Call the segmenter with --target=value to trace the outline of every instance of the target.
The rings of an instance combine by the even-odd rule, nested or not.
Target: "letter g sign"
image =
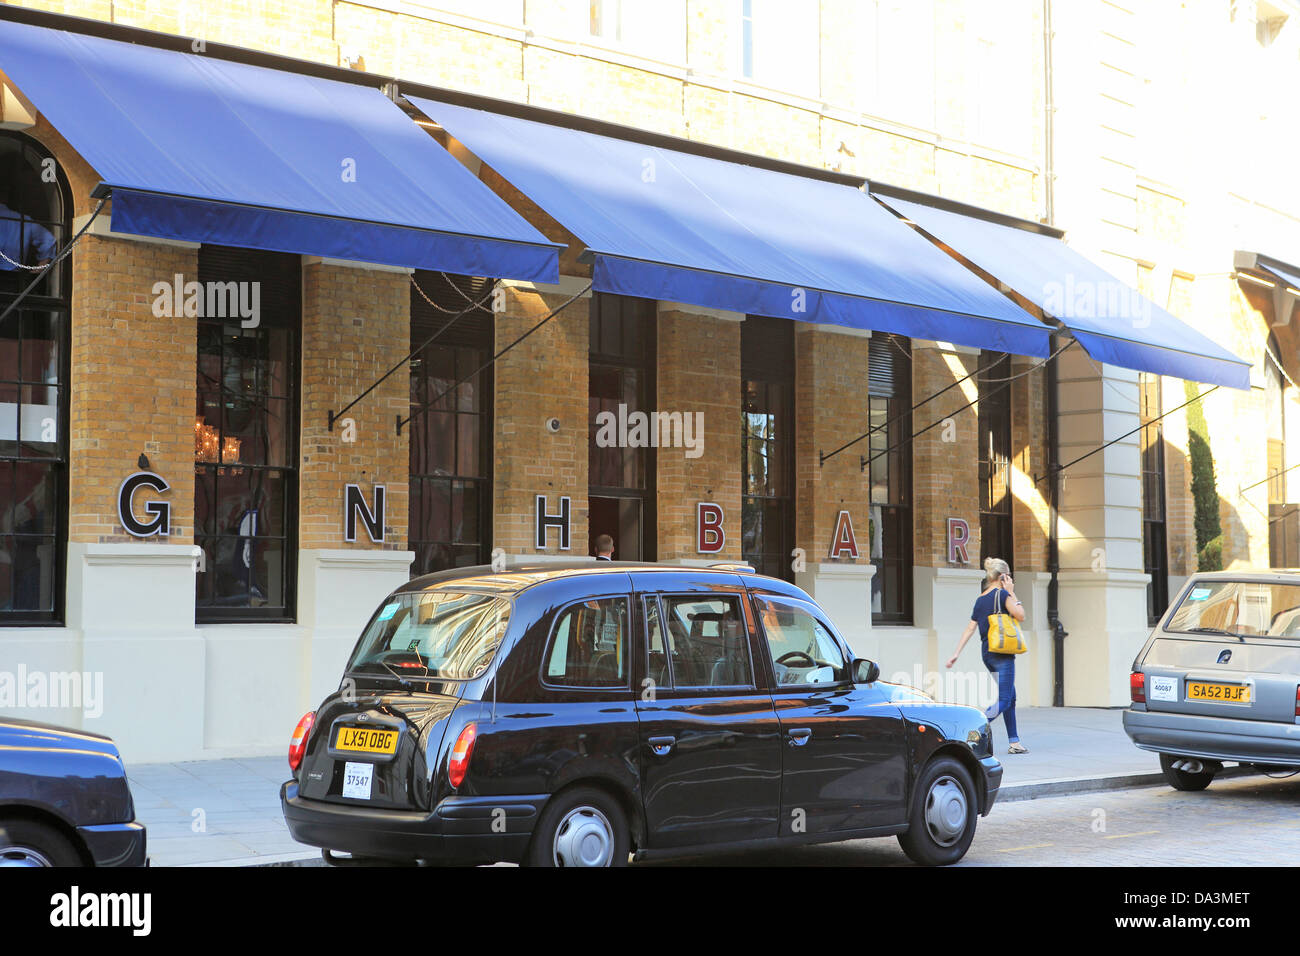
[[[133,506],[134,494],[142,487],[148,487],[160,493],[169,490],[169,484],[160,476],[151,472],[138,472],[129,476],[121,485],[118,497],[118,514],[121,525],[130,534],[136,537],[168,536],[170,528],[170,503],[162,501],[147,501],[143,507],[145,513],[152,516],[150,521],[142,522],[136,518]]]

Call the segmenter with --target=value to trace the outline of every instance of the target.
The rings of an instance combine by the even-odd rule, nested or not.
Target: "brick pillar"
[[[868,375],[869,335],[797,322],[795,392],[796,448],[796,545],[806,552],[806,571],[796,573],[796,582],[818,600],[859,656],[874,655],[871,639],[871,578],[875,568],[870,562],[870,507],[868,481],[859,466],[859,454],[866,452],[866,441],[820,464],[820,453],[832,451],[869,428]],[[859,558],[829,558],[839,511],[848,511],[858,544]]]
[[[1050,576],[1047,570],[1050,523],[1046,405],[1046,374],[1043,368],[1028,371],[1039,359],[1013,355],[1010,374],[1020,376],[1010,384],[1012,425],[1011,440],[1010,481],[1016,592],[1025,607],[1026,619],[1023,625],[1030,650],[1018,666],[1019,695],[1028,703],[1049,704],[1053,693],[1052,647],[1047,618],[1047,595]]]
[[[495,433],[493,542],[514,560],[537,560],[541,555],[575,560],[588,556],[588,419],[589,295],[573,302],[544,326],[497,361],[495,369],[494,429]],[[499,352],[579,290],[587,281],[566,279],[560,286],[536,286],[524,283],[505,283],[505,310],[496,314],[496,347]],[[545,551],[535,549],[535,496],[545,494],[549,512],[558,513],[561,495],[570,497],[571,541],[569,551],[560,550],[558,531],[549,531]],[[558,418],[559,432],[548,431],[546,422]]]
[[[913,432],[941,422],[913,440],[914,625],[920,633],[911,647],[911,659],[896,660],[886,657],[882,669],[888,675],[894,667],[946,676],[942,663],[951,654],[966,623],[984,573],[979,566],[980,544],[977,406],[962,408],[977,396],[978,386],[970,378],[931,401],[926,399],[977,369],[979,351],[946,343],[913,340],[913,402],[926,402],[913,413]],[[966,563],[948,561],[948,518],[965,519],[970,529]],[[955,668],[973,684],[984,671],[977,641],[971,641]],[[935,679],[922,675],[923,682]]]
[[[742,315],[665,302],[659,302],[657,408],[660,412],[703,415],[703,448],[700,457],[688,458],[683,448],[660,448],[657,452],[656,488],[659,561],[741,561],[741,356],[740,339]],[[713,502],[723,507],[725,543],[719,554],[701,555],[697,549],[697,505],[701,502]]]
[[[197,339],[195,320],[181,316],[154,316],[152,288],[155,282],[172,282],[174,274],[197,277],[197,249],[85,235],[74,253],[71,373],[69,542],[145,543],[126,534],[117,516],[117,493],[122,481],[137,469],[139,454],[147,454],[152,470],[167,480],[171,490],[155,497],[171,503],[170,544],[192,544],[194,504],[194,422]]]
[[[373,609],[388,592],[408,579],[413,553],[405,549],[408,535],[409,428],[397,435],[396,416],[410,413],[409,370],[402,368],[344,415],[355,422],[355,442],[347,442],[343,423],[328,430],[328,411],[341,409],[409,353],[410,287],[407,272],[339,264],[312,258],[303,260],[302,295],[298,620],[308,631],[311,643],[304,699],[310,707],[335,688],[346,658]],[[358,517],[355,542],[345,542],[344,495],[348,483],[358,484],[369,507],[375,507],[375,485],[385,486],[384,542],[373,543]]]

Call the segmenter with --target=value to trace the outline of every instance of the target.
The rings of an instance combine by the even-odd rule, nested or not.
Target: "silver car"
[[[1202,790],[1228,762],[1270,770],[1300,768],[1300,571],[1202,573],[1192,577],[1154,630],[1134,662],[1130,679],[1132,704],[1123,717],[1124,729],[1139,748],[1157,753],[1166,779],[1177,790]]]

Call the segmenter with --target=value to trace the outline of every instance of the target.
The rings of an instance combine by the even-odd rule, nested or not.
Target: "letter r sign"
[[[969,524],[962,518],[950,517],[947,522],[948,552],[948,562],[959,564],[969,564],[967,548],[970,538],[970,531]]]

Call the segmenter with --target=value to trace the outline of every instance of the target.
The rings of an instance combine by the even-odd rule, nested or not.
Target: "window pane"
[[[849,680],[848,663],[835,640],[823,625],[805,610],[789,602],[759,598],[759,617],[770,651],[778,684],[812,684],[840,682]]]
[[[588,687],[621,687],[627,685],[627,664],[628,610],[626,598],[612,598],[588,601],[564,611],[554,632],[546,666],[546,682],[554,685]]]
[[[737,597],[706,597],[694,596],[666,596],[662,599],[668,629],[674,687],[752,686],[753,680],[745,623]]]
[[[652,687],[671,688],[671,676],[668,665],[667,651],[660,617],[658,600],[648,597],[643,603],[646,621],[648,658],[647,675],[652,682]]]
[[[12,531],[20,534],[55,535],[57,526],[57,481],[58,475],[53,466],[34,462],[20,462],[14,464],[15,486],[15,501],[12,512]],[[8,492],[8,468],[0,468],[4,483],[0,487],[0,491]]]

